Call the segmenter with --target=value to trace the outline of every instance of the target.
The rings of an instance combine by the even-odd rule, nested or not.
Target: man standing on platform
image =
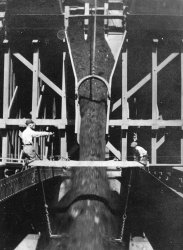
[[[37,131],[35,131],[35,123],[30,119],[29,118],[26,122],[26,128],[23,132],[21,136],[22,137],[23,145],[23,152],[26,158],[31,161],[38,159],[39,159],[39,157],[33,144],[33,138],[38,137],[45,136],[49,136],[55,134],[51,132]]]
[[[148,156],[147,152],[143,147],[139,146],[138,145],[136,141],[135,141],[131,143],[131,147],[133,150],[133,156],[135,161],[138,161],[145,165],[147,165],[148,161]]]

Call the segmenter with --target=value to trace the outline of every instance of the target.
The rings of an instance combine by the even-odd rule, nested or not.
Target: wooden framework
[[[114,103],[108,101],[108,107],[106,131],[110,133],[110,127],[121,127],[121,146],[119,150],[109,141],[105,147],[119,160],[126,161],[128,153],[127,149],[128,141],[128,132],[130,127],[150,127],[152,132],[151,141],[151,165],[162,165],[157,162],[157,152],[160,147],[165,141],[165,135],[158,139],[157,134],[160,127],[178,127],[183,129],[183,46],[181,42],[180,53],[176,51],[168,55],[162,62],[158,63],[158,45],[159,41],[155,39],[152,40],[151,62],[152,66],[151,71],[138,82],[130,89],[128,79],[128,52],[129,48],[128,41],[127,32],[122,30],[122,24],[116,24],[117,32],[114,34],[118,33],[120,40],[118,44],[119,48],[115,55],[115,61],[109,83],[104,79],[102,79],[108,87],[109,94],[112,91],[113,77],[117,64],[121,63],[122,80],[121,85],[121,98]],[[22,54],[12,52],[11,47],[8,40],[4,40],[4,71],[3,104],[3,116],[0,120],[0,128],[2,136],[2,163],[9,155],[11,145],[14,149],[14,153],[10,157],[21,158],[21,143],[18,132],[17,127],[23,127],[25,123],[26,118],[21,118],[21,110],[17,113],[16,118],[12,118],[12,113],[20,87],[16,83],[16,76],[14,71],[12,58],[16,58],[19,61],[32,72],[32,119],[40,126],[54,126],[59,130],[60,144],[60,156],[64,157],[68,157],[67,147],[66,126],[75,123],[75,132],[78,133],[79,121],[79,104],[77,98],[75,101],[75,121],[70,122],[67,118],[66,97],[66,51],[63,52],[62,61],[62,70],[61,89],[45,75],[41,71],[41,65],[39,53],[39,40],[32,40],[33,54],[32,53],[33,63],[29,62]],[[158,104],[158,73],[161,71],[178,56],[180,56],[181,66],[181,115],[180,119],[172,120],[164,120],[159,117]],[[152,85],[152,114],[151,119],[131,119],[129,115],[129,98],[139,91],[144,85],[149,84],[150,81]],[[52,91],[58,95],[61,100],[61,119],[46,119],[46,117],[40,118],[39,114],[43,101],[45,88],[47,85]],[[65,17],[64,22],[66,32],[69,23],[69,18],[83,18],[84,24],[83,36],[87,37],[87,27],[89,23],[90,11],[89,3],[82,7],[74,8],[65,7]],[[104,12],[97,15],[104,18],[104,32],[106,39],[116,38],[110,30],[111,26],[111,20],[117,20],[122,22],[124,15],[123,11],[117,14],[108,9],[110,5],[106,4],[99,10]],[[79,86],[83,79],[79,81],[77,78],[68,37],[66,33],[66,40],[68,47],[68,54],[70,57],[75,80],[75,93],[77,94]],[[117,110],[120,106],[123,107],[119,119],[110,119],[111,113]],[[45,141],[38,141],[45,159],[48,154],[43,149],[45,146]],[[183,138],[180,138],[181,152],[181,160],[180,164],[183,164]],[[77,11],[82,12],[82,14],[77,14]]]
[[[174,127],[179,127],[183,128],[183,81],[183,55],[182,44],[181,46],[180,53],[172,53],[158,65],[158,40],[154,39],[152,42],[152,71],[148,74],[133,87],[128,90],[128,74],[127,70],[128,64],[128,44],[127,40],[123,48],[122,55],[122,96],[119,100],[114,103],[112,108],[112,112],[114,111],[122,105],[122,119],[109,120],[109,125],[121,127],[122,131],[122,136],[121,159],[124,160],[127,158],[127,132],[130,127],[151,127],[152,132],[153,131],[151,139],[151,165],[158,166],[172,165],[170,164],[158,164],[157,159],[157,151],[160,146],[165,142],[165,135],[158,139],[157,138],[157,133],[159,128]],[[162,70],[178,56],[182,57],[181,58],[181,112],[181,118],[176,120],[164,120],[159,116],[158,105],[158,73]],[[134,94],[148,82],[152,82],[152,119],[129,119],[129,112],[128,99]],[[183,141],[180,137],[181,143],[181,165],[183,160]],[[114,150],[111,145],[108,144],[108,146],[119,159],[119,152]]]
[[[3,96],[3,117],[0,121],[0,128],[2,131],[2,162],[6,161],[7,157],[17,158],[21,158],[21,141],[17,127],[24,127],[26,119],[30,117],[24,118],[20,118],[21,111],[20,109],[16,115],[16,118],[12,118],[12,111],[16,102],[17,96],[19,89],[17,84],[16,86],[16,75],[14,71],[13,64],[13,60],[15,57],[19,61],[32,72],[32,105],[31,114],[32,118],[38,126],[52,126],[56,127],[60,131],[65,131],[67,123],[66,98],[66,92],[65,69],[65,62],[66,52],[63,52],[62,58],[62,70],[61,89],[54,83],[45,75],[41,72],[40,68],[41,66],[39,54],[39,40],[32,40],[33,53],[32,57],[33,59],[33,63],[31,63],[21,54],[16,52],[16,53],[11,52],[11,48],[8,40],[4,40],[4,73]],[[50,88],[59,96],[61,105],[61,114],[60,119],[55,119],[55,117],[52,119],[40,119],[40,110],[43,103],[44,91],[46,85]],[[67,157],[67,145],[66,134],[60,132],[60,153],[63,157]],[[47,147],[44,151],[45,145],[45,140],[39,139],[38,145],[39,145],[43,158],[47,158]],[[11,152],[13,147],[13,153]]]

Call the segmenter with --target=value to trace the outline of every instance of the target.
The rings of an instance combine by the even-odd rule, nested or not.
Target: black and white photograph
[[[0,250],[183,250],[183,0],[0,0]]]

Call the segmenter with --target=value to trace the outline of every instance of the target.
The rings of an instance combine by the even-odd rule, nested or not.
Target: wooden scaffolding
[[[116,59],[110,86],[111,98],[109,103],[107,129],[110,137],[111,128],[120,128],[120,134],[118,148],[108,139],[106,147],[114,156],[123,161],[127,160],[129,153],[129,134],[130,128],[138,128],[139,132],[142,127],[149,127],[151,132],[149,156],[151,165],[168,165],[169,162],[159,163],[157,158],[158,150],[166,141],[166,132],[160,138],[158,134],[159,129],[165,129],[172,126],[182,130],[183,126],[183,47],[181,38],[175,38],[180,40],[179,50],[176,49],[160,62],[158,59],[158,50],[161,39],[156,35],[152,36],[148,43],[151,44],[151,56],[149,60],[151,63],[151,70],[133,85],[133,87],[130,87],[128,74],[130,65],[128,61],[130,48],[129,44],[131,38],[125,32],[124,20],[126,17],[125,7],[123,4],[123,11],[116,9],[116,4],[121,5],[121,1],[115,1],[115,7],[110,7],[113,5],[106,4],[98,9],[104,17],[104,33],[106,37],[111,38],[115,34],[110,29],[115,28],[111,26],[111,20],[120,19],[121,26],[116,27],[115,36],[117,33],[124,40],[120,49],[119,55]],[[1,47],[4,51],[4,57],[3,61],[4,67],[3,73],[4,77],[1,82],[3,93],[2,99],[3,103],[2,117],[0,119],[2,161],[6,161],[7,158],[21,158],[21,139],[19,135],[19,130],[22,130],[26,119],[30,117],[30,112],[23,117],[20,106],[18,110],[15,107],[18,101],[18,94],[21,90],[17,81],[17,73],[14,66],[18,61],[26,67],[31,73],[32,84],[31,87],[31,117],[40,128],[54,126],[59,137],[58,149],[60,157],[68,158],[68,151],[74,151],[78,145],[72,145],[72,149],[67,146],[67,127],[72,126],[77,123],[73,120],[67,117],[67,106],[68,104],[66,96],[67,76],[68,72],[66,69],[69,59],[66,63],[66,57],[70,57],[72,65],[72,60],[68,42],[62,30],[60,30],[61,37],[57,34],[63,46],[61,54],[62,62],[60,67],[62,72],[60,75],[59,83],[54,83],[41,69],[41,61],[40,54],[41,40],[46,38],[37,39],[33,34],[32,41],[32,59],[28,60],[21,50],[17,51],[12,44],[12,37],[10,36],[2,41]],[[163,69],[179,57],[181,80],[180,84],[181,116],[177,119],[163,119],[159,112],[158,105],[158,75]],[[131,117],[131,111],[129,105],[129,101],[143,86],[150,84],[152,89],[151,98],[151,119]],[[74,16],[71,11],[75,12],[79,17],[83,16],[84,28],[82,35],[87,36],[87,27],[90,14],[90,8],[88,4],[83,7],[78,7],[79,13],[83,12],[83,14],[78,15],[76,9],[66,7],[64,12],[60,14],[59,19],[64,22],[60,25],[66,29],[69,24],[69,19]],[[45,86],[49,89],[53,99],[52,106],[52,118],[47,118],[45,109],[43,100],[45,95]],[[43,158],[48,158],[48,148],[44,149],[46,145],[46,141],[40,140],[36,142]],[[180,132],[180,161],[169,163],[172,165],[183,165],[183,139]],[[113,94],[116,90],[116,80],[118,82],[117,92],[120,87],[121,95],[118,100],[113,99]],[[59,102],[60,115],[54,115],[54,111],[57,107]],[[18,22],[18,27],[13,26],[13,31],[24,29]],[[11,27],[12,23],[9,21],[9,34],[12,32]],[[117,71],[116,66],[122,70],[117,72],[121,76],[115,76]],[[75,115],[75,120],[79,119],[77,109]],[[17,16],[13,16],[14,20],[21,17]],[[75,105],[79,105],[76,99]],[[72,72],[73,78],[74,83],[74,72]],[[77,92],[76,84],[75,86],[75,92]],[[75,139],[73,144],[77,144]],[[54,101],[59,98],[58,102]],[[115,26],[115,21],[112,25]],[[112,115],[116,112],[117,115]],[[20,37],[17,39],[24,39]],[[119,112],[115,111],[122,110]]]

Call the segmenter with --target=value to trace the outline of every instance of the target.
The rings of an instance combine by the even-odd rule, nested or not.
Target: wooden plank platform
[[[114,179],[121,176],[121,169],[130,167],[133,168],[140,167],[144,166],[138,162],[132,161],[62,161],[36,160],[30,164],[31,168],[21,172],[19,172],[7,178],[0,180],[0,202],[4,200],[41,182],[53,178],[57,176],[61,176],[65,178],[70,178],[71,174],[72,173],[68,170],[72,167],[103,167],[107,168],[108,178],[110,179]],[[13,168],[13,162],[12,165]]]
[[[77,167],[105,167],[109,169],[114,169],[118,170],[120,168],[127,168],[132,167],[130,168],[140,167],[144,167],[143,164],[140,163],[135,161],[58,161],[40,160],[36,160],[30,164],[30,166],[35,167],[52,167],[59,168],[66,167],[64,168]]]

